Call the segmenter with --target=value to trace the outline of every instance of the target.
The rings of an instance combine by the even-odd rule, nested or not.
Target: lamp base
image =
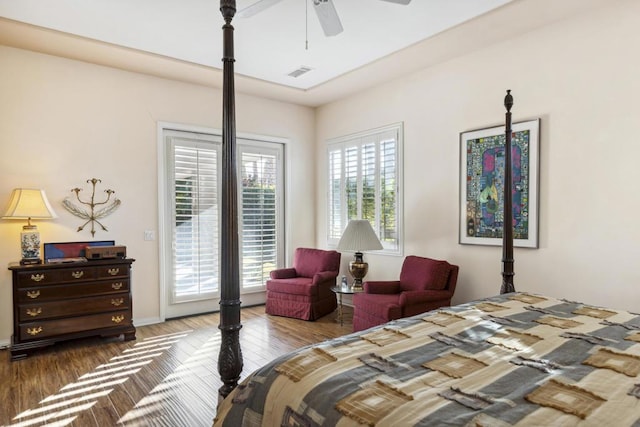
[[[24,226],[20,236],[21,246],[21,251],[22,259],[20,263],[23,265],[38,264],[42,262],[40,258],[40,235],[35,225],[29,225]]]
[[[363,284],[363,279],[366,275],[368,271],[368,263],[364,262],[362,258],[362,253],[355,253],[355,259],[349,263],[349,271],[354,280],[352,287],[353,291],[362,291],[363,289],[362,282]]]

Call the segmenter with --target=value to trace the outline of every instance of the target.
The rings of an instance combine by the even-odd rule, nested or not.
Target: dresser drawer
[[[127,326],[132,324],[131,313],[127,310],[75,317],[65,319],[37,321],[21,324],[19,328],[20,340],[25,341],[39,339],[61,335],[107,328]]]
[[[75,282],[95,280],[97,276],[97,269],[94,267],[86,267],[82,267],[52,270],[44,270],[32,272],[19,272],[17,275],[17,282],[18,287],[31,287],[41,285],[46,285],[60,283]]]
[[[54,285],[26,288],[19,288],[17,291],[17,297],[19,304],[28,303],[33,303],[43,301],[48,301],[108,294],[129,292],[129,279],[115,279],[113,280],[97,281],[85,283],[58,285]]]
[[[97,267],[97,279],[116,278],[125,278],[129,277],[129,270],[130,270],[128,265],[117,265],[113,266],[105,266]]]
[[[117,310],[121,310],[130,306],[130,298],[128,293],[96,297],[69,299],[61,301],[47,302],[36,304],[19,304],[19,322],[32,322],[37,320],[68,316],[73,316],[112,311]]]
[[[53,283],[57,283],[62,281],[62,272],[60,270],[50,271],[23,272],[17,273],[17,286],[27,286],[44,285]]]

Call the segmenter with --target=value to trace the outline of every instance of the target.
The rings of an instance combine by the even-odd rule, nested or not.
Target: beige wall
[[[0,186],[0,204],[3,208],[13,187],[43,187],[59,216],[55,221],[37,221],[43,242],[76,241],[112,239],[126,246],[129,255],[135,259],[133,277],[134,321],[139,324],[157,320],[160,312],[158,279],[159,275],[158,241],[144,241],[144,230],[158,230],[157,122],[161,121],[216,128],[221,128],[221,93],[215,89],[142,75],[7,47],[0,47]],[[312,149],[315,129],[313,109],[254,97],[237,95],[237,132],[287,138],[287,155],[296,160],[288,162],[289,174],[297,179],[287,179],[287,190],[295,205],[295,215],[306,220],[287,224],[290,246],[313,245],[315,237],[312,226],[315,215],[314,169],[316,160]],[[88,230],[75,232],[81,221],[63,209],[60,203],[75,186],[89,190],[84,181],[94,177],[103,181],[100,191],[111,187],[123,205],[103,222],[110,231],[97,231],[94,239]],[[0,266],[20,259],[19,237],[22,221],[1,220],[0,225]],[[8,341],[12,332],[11,303],[11,276],[8,270],[0,269],[0,343]]]
[[[513,89],[515,121],[541,117],[540,222],[540,249],[515,249],[516,288],[637,311],[639,302],[637,259],[640,230],[636,218],[640,208],[637,186],[640,149],[636,136],[640,119],[640,50],[640,34],[635,17],[640,16],[640,1],[613,0],[608,7],[554,24],[323,107],[317,110],[238,94],[237,131],[288,138],[287,227],[289,249],[304,245],[326,246],[325,145],[327,139],[401,121],[405,123],[404,194],[405,253],[448,259],[462,267],[454,303],[495,294],[501,285],[500,248],[458,245],[458,140],[460,131],[501,124],[505,113],[502,104],[505,88]],[[218,90],[0,46],[0,204],[6,203],[12,187],[43,187],[60,215],[55,221],[39,221],[43,242],[93,240],[87,231],[77,233],[78,220],[60,207],[60,201],[88,178],[100,178],[124,202],[121,208],[104,221],[110,232],[97,232],[94,239],[112,239],[126,245],[134,263],[134,317],[137,323],[153,321],[159,317],[158,242],[143,241],[143,230],[158,230],[156,122],[161,121],[220,128],[221,102]],[[0,221],[0,266],[19,259],[20,222]],[[11,283],[9,270],[0,270],[0,343],[7,342],[11,334]],[[366,254],[370,264],[369,279],[397,277],[402,258]],[[351,255],[343,255],[343,269]]]
[[[640,255],[639,193],[640,166],[640,50],[639,1],[611,1],[607,7],[551,25],[428,69],[355,96],[319,108],[317,116],[318,142],[402,120],[405,126],[404,165],[404,253],[447,259],[461,267],[454,303],[497,294],[501,283],[501,248],[458,244],[459,132],[505,123],[503,101],[506,89],[512,89],[515,100],[514,122],[541,117],[540,204],[540,249],[515,249],[516,289],[637,311],[640,305],[640,273],[636,266]],[[371,265],[367,278],[392,278],[397,276],[403,258],[370,254],[365,255]],[[325,212],[325,164],[319,170],[318,212]],[[325,242],[325,216],[319,216],[317,227],[318,242]],[[317,149],[319,159],[325,150],[322,142]]]

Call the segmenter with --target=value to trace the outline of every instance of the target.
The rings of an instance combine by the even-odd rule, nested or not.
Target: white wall
[[[404,165],[404,253],[447,259],[461,268],[454,302],[462,302],[499,293],[501,281],[501,248],[458,244],[459,186],[459,132],[504,124],[504,90],[512,89],[514,122],[541,117],[540,202],[540,249],[515,249],[515,289],[638,311],[640,303],[640,273],[636,266],[640,253],[639,197],[640,125],[640,30],[640,2],[634,0],[612,1],[604,8],[588,12],[430,68],[397,81],[319,108],[317,116],[318,158],[323,158],[325,140],[403,120],[405,126]],[[403,258],[369,254],[365,255],[370,264],[368,279],[397,277]],[[318,168],[318,213],[326,212],[326,164]],[[326,242],[326,218],[320,214],[316,229],[319,242]]]
[[[134,323],[157,321],[159,314],[159,262],[157,241],[144,241],[144,230],[158,230],[157,147],[157,121],[179,123],[221,129],[221,92],[215,89],[142,75],[7,47],[0,46],[0,172],[0,210],[4,207],[14,187],[37,187],[45,190],[59,217],[54,221],[37,221],[43,242],[111,240],[127,246],[128,255],[136,259],[133,268]],[[288,243],[293,247],[314,244],[315,193],[314,172],[316,161],[313,150],[315,126],[313,109],[254,97],[237,95],[237,132],[288,138],[287,155],[296,161],[288,161],[287,191],[295,209],[295,216],[307,220],[288,223]],[[111,188],[122,202],[120,209],[103,220],[109,232],[98,230],[93,238],[88,230],[75,232],[81,221],[63,209],[61,202],[76,187],[84,188],[83,195],[91,191],[85,180],[96,177],[103,180],[98,192]],[[3,220],[0,224],[0,266],[20,260],[19,235],[23,222]],[[7,343],[12,333],[11,276],[7,269],[0,269],[0,343]],[[312,179],[299,179],[307,174]]]

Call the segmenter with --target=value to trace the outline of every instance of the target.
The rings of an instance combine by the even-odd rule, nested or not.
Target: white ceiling
[[[312,0],[281,0],[274,5],[251,18],[234,18],[236,88],[237,92],[309,106],[319,106],[349,95],[520,35],[606,3],[611,0],[413,0],[406,6],[379,0],[333,0],[345,31],[335,37],[325,37],[313,9]],[[222,22],[218,0],[0,0],[0,44],[146,74],[214,87],[221,88]],[[301,66],[309,66],[312,71],[296,79],[286,75]],[[259,0],[237,0],[238,11]]]
[[[233,21],[235,32],[236,72],[250,77],[300,89],[309,89],[427,38],[511,1],[507,0],[414,0],[407,6],[379,0],[333,0],[345,31],[333,37],[327,37],[323,34],[311,0],[282,0],[274,5],[253,16],[246,18],[236,17]],[[217,0],[0,0],[0,16],[50,29],[220,69],[222,52],[222,18]],[[295,79],[287,75],[301,66],[311,67],[312,71]],[[259,0],[237,0],[238,12]]]

